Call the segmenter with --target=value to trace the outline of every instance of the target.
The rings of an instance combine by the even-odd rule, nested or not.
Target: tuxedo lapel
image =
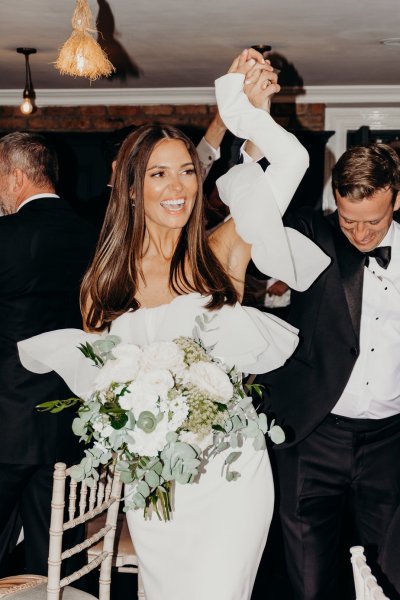
[[[363,254],[354,247],[347,239],[341,230],[338,221],[337,213],[336,212],[328,218],[334,230],[334,241],[338,265],[341,275],[341,279],[356,339],[359,341],[361,315],[364,272],[364,259]]]

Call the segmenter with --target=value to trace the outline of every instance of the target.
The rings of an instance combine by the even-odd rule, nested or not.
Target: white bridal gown
[[[227,482],[221,474],[224,453],[206,463],[199,482],[175,487],[174,512],[171,522],[160,522],[155,515],[145,522],[142,510],[127,512],[127,518],[138,556],[147,600],[249,600],[268,532],[274,504],[274,489],[267,451],[253,449],[251,441],[247,441],[234,468],[242,474],[236,482]],[[232,132],[240,137],[252,139],[264,152],[271,164],[265,172],[255,163],[236,166],[218,182],[220,196],[229,206],[239,234],[252,246],[252,257],[257,266],[267,274],[285,281],[295,289],[305,289],[329,263],[329,259],[310,241],[293,230],[282,227],[281,217],[307,166],[306,153],[296,139],[276,124],[266,112],[253,108],[242,91],[243,75],[229,74],[216,81],[217,100],[222,117]],[[204,309],[208,299],[195,293],[175,298],[170,304],[125,313],[113,322],[111,332],[126,342],[144,345],[154,341],[168,341],[180,335],[191,336],[198,316],[208,313],[213,318],[201,335],[206,346],[214,346],[212,354],[245,373],[261,373],[280,367],[294,350],[298,340],[296,330],[273,316],[240,305],[226,306],[212,313]],[[25,367],[41,374],[50,370],[58,372],[77,395],[86,395],[97,370],[76,348],[81,342],[98,340],[98,335],[75,330],[61,330],[37,336],[19,344],[21,360]]]

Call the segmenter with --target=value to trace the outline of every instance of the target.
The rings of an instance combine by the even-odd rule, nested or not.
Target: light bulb
[[[82,52],[80,51],[79,50],[76,56],[76,63],[78,71],[82,74],[85,66],[85,58]]]
[[[31,101],[29,97],[23,99],[23,103],[20,106],[20,111],[23,113],[21,114],[27,115],[31,114],[33,111],[33,106]]]

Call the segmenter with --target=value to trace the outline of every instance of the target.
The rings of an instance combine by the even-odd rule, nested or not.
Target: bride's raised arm
[[[252,258],[257,267],[266,274],[286,282],[291,287],[298,290],[307,289],[320,273],[328,266],[330,259],[310,240],[295,230],[283,226],[282,217],[308,166],[308,153],[297,139],[275,122],[269,113],[270,97],[280,89],[269,63],[265,63],[257,52],[245,50],[233,63],[227,75],[216,80],[216,94],[219,111],[225,124],[235,136],[249,140],[270,163],[265,172],[256,162],[237,165],[216,182],[222,201],[229,206],[232,219],[211,233],[210,242],[218,257],[234,280],[243,281],[248,262]]]

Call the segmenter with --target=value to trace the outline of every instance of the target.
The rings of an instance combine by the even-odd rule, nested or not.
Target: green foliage
[[[39,412],[50,412],[54,414],[63,411],[64,409],[72,407],[83,403],[83,400],[79,398],[74,397],[69,399],[61,400],[56,400],[44,402],[35,406]]]

